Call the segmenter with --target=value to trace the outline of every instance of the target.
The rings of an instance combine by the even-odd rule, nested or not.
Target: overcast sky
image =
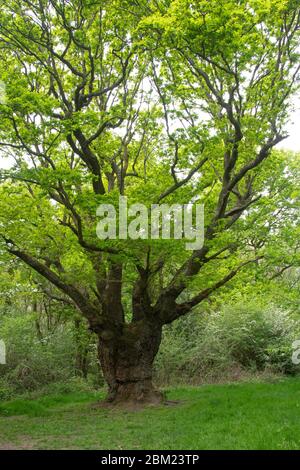
[[[285,140],[278,145],[278,147],[283,148],[287,148],[294,151],[299,151],[300,153],[300,97],[297,101],[297,104],[296,109],[294,112],[291,116],[291,122],[288,126],[287,129],[288,135],[289,133],[289,138]]]

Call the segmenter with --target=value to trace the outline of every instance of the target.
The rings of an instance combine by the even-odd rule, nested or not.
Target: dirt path
[[[10,442],[0,442],[0,450],[32,450],[35,448],[34,443],[30,438],[26,437],[24,437],[24,440],[22,437],[21,442],[17,443],[19,444],[14,444]]]

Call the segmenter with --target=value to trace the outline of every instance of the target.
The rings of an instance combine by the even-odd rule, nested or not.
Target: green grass
[[[282,380],[274,383],[262,383],[215,385],[197,387],[182,387],[168,391],[168,399],[181,401],[180,405],[155,407],[133,412],[99,408],[95,410],[91,405],[102,395],[82,392],[63,395],[51,395],[32,400],[15,400],[0,405],[0,448],[67,449],[161,449],[169,450],[180,449],[192,450],[201,449],[300,449],[300,378]]]

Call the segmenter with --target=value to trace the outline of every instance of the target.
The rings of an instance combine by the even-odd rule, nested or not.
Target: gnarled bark
[[[126,403],[143,404],[151,403],[156,404],[162,402],[163,398],[163,394],[155,389],[152,382],[153,362],[158,351],[161,340],[161,327],[143,321],[124,325],[123,330],[118,337],[111,338],[109,334],[107,339],[103,333],[99,338],[99,358],[104,376],[107,383],[109,391],[107,401],[116,404]]]

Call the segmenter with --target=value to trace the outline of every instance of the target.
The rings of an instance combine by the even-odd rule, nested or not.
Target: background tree
[[[245,266],[262,256],[247,244],[253,220],[251,214],[264,191],[264,173],[261,169],[275,146],[285,138],[284,128],[291,98],[296,88],[298,77],[299,6],[293,1],[191,1],[180,0],[155,2],[93,1],[25,1],[1,2],[0,27],[1,79],[7,84],[7,100],[1,107],[0,129],[2,154],[14,159],[14,166],[3,174],[1,190],[1,232],[3,248],[29,266],[72,301],[99,339],[99,357],[111,401],[160,401],[162,396],[152,386],[152,365],[160,344],[163,326],[186,314],[233,278]],[[130,202],[152,203],[205,202],[205,242],[202,248],[191,253],[184,249],[184,240],[133,240],[99,241],[95,231],[95,211],[100,203],[117,203],[120,195],[127,195]]]

